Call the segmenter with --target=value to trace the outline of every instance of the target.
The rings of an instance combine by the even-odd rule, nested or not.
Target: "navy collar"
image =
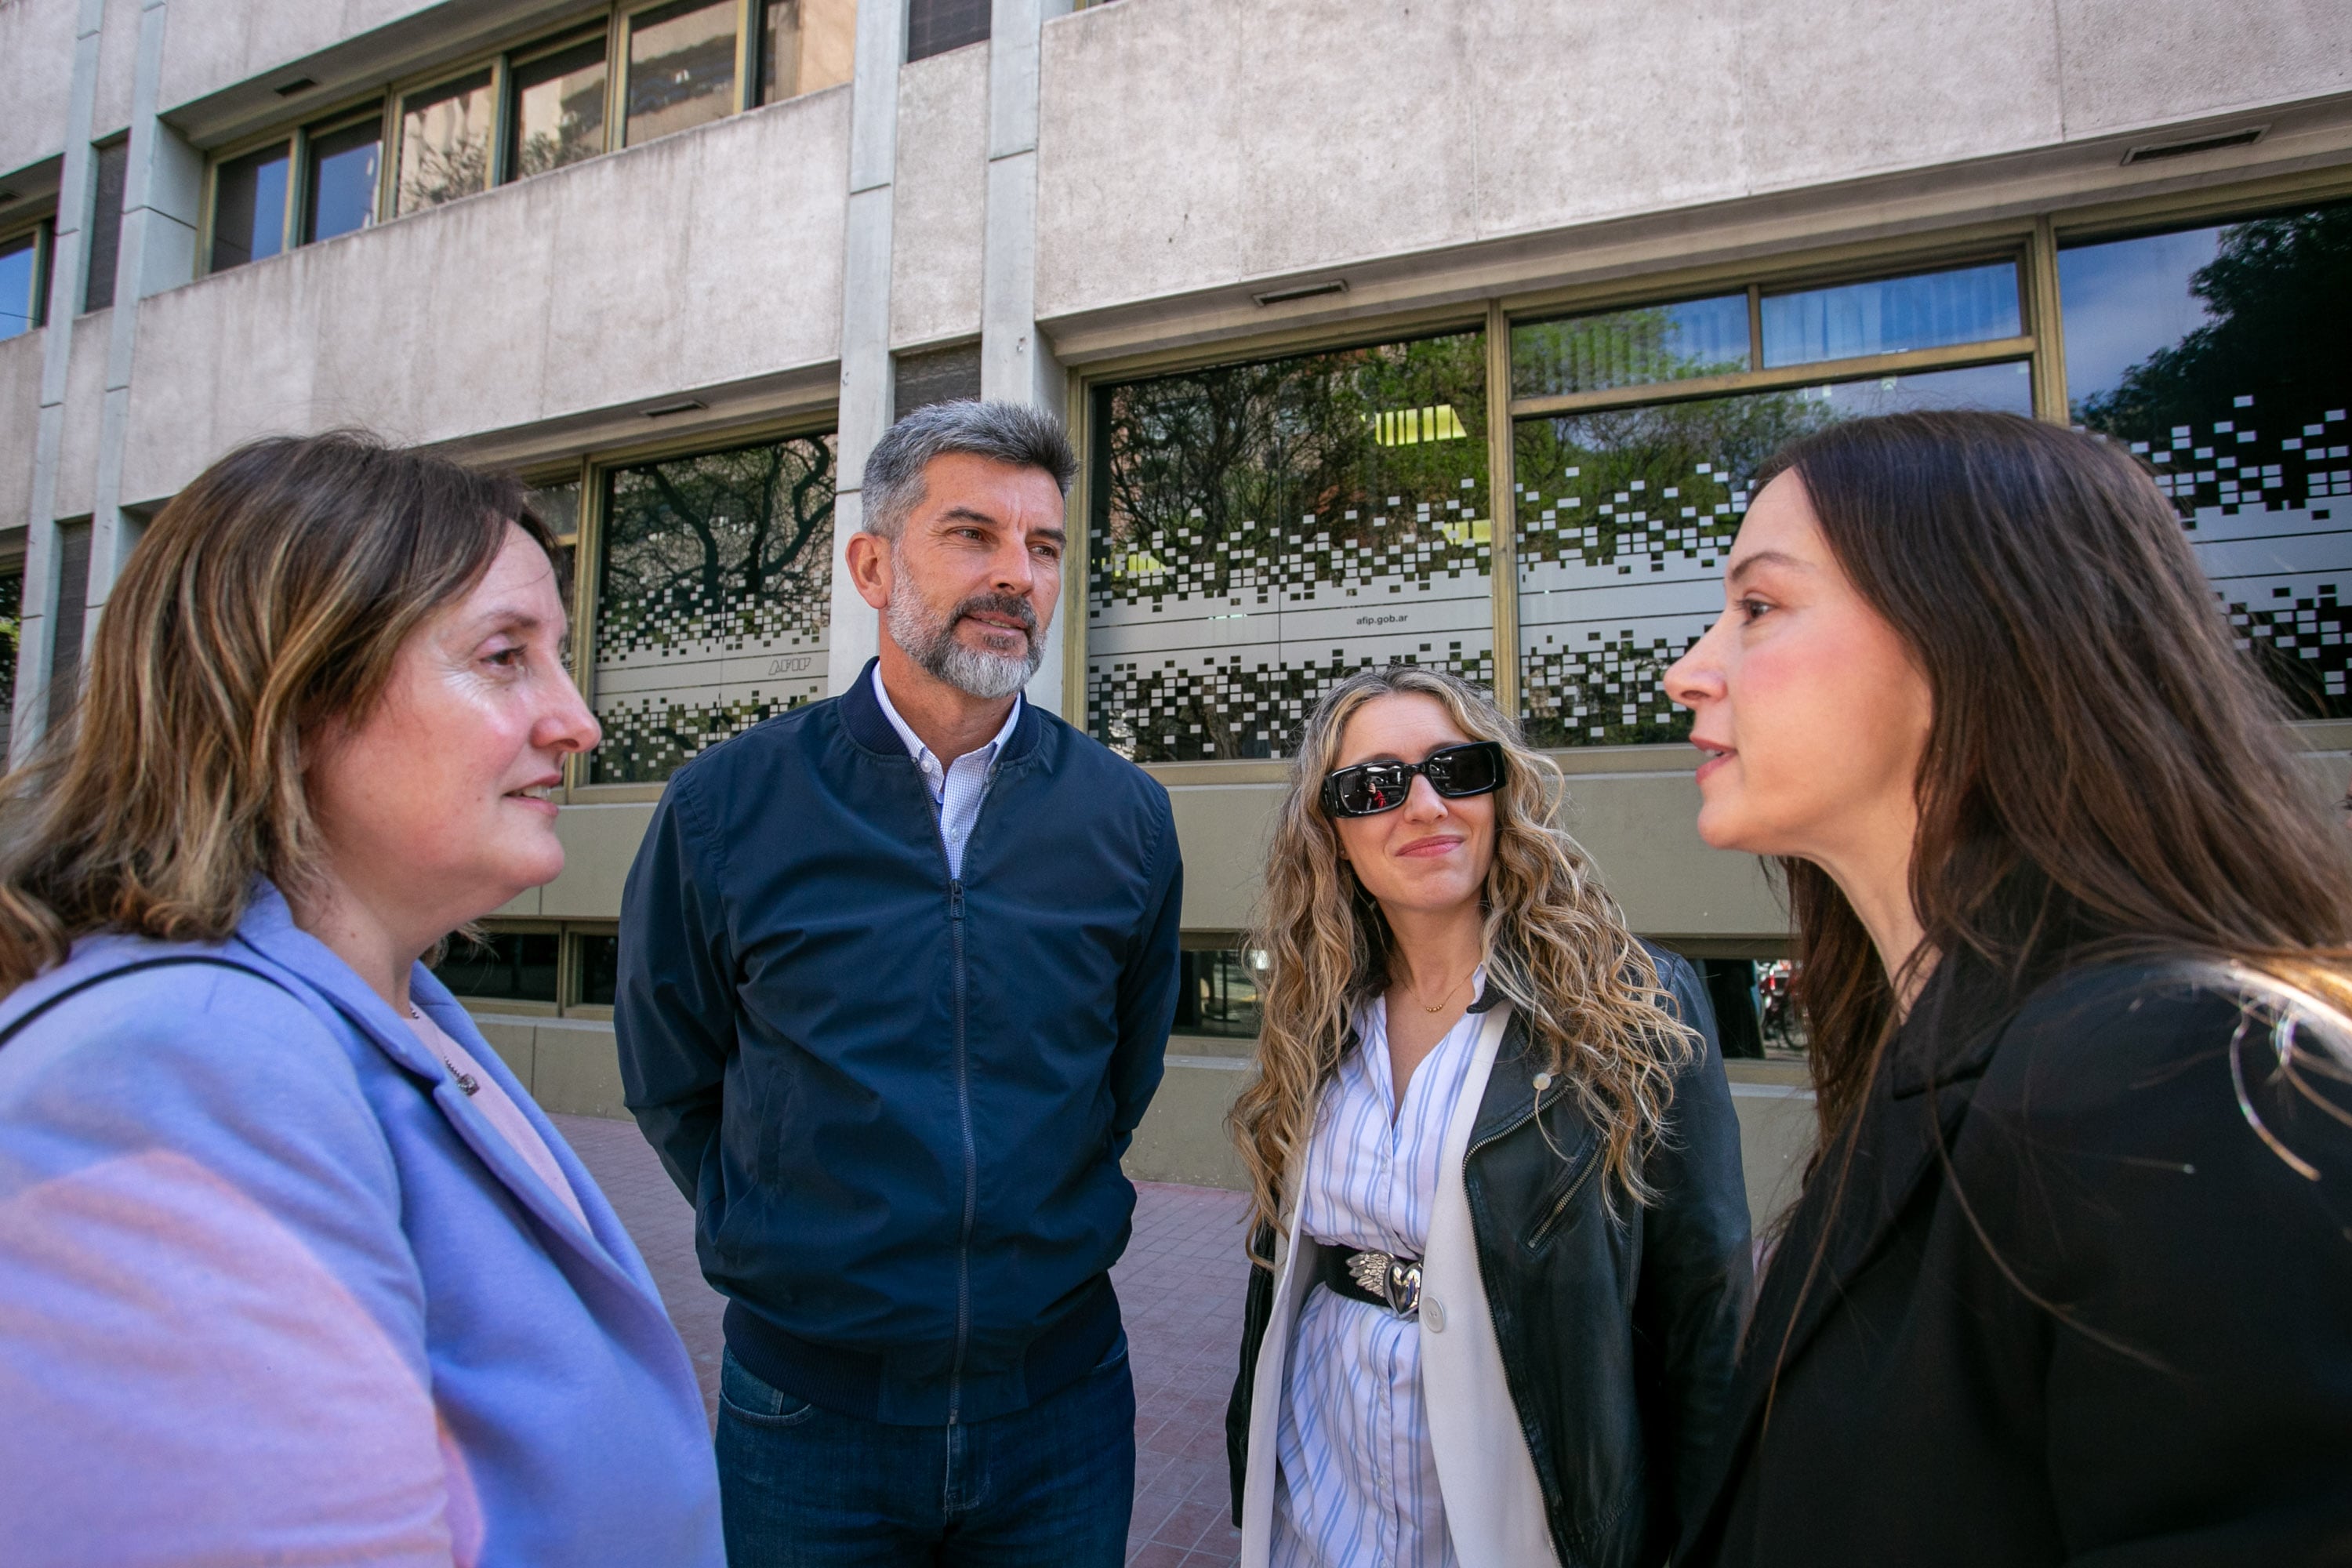
[[[913,762],[904,743],[883,710],[875,690],[878,658],[867,661],[857,679],[835,700],[842,722],[851,740],[866,751]],[[1019,717],[996,762],[1001,765],[1023,760],[1035,749],[1044,731],[1036,703],[1024,699],[1018,704]]]

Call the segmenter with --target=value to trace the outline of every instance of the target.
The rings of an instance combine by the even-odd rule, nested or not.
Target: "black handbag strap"
[[[0,1031],[0,1047],[5,1047],[19,1032],[56,1006],[89,989],[111,980],[144,971],[173,966],[206,965],[228,969],[267,979],[247,965],[218,957],[198,954],[173,954],[136,961],[85,978],[43,999]]]

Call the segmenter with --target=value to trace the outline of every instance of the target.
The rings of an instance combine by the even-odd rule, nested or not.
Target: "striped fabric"
[[[1318,1285],[1301,1305],[1286,1365],[1271,1562],[1277,1568],[1455,1568],[1424,1407],[1418,1325],[1377,1307],[1335,1295]],[[1307,1238],[1348,1251],[1378,1250],[1414,1258],[1424,1257],[1444,1142],[1472,1061],[1481,1016],[1466,1014],[1410,1076],[1401,1112],[1392,1089],[1384,1002],[1377,998],[1357,1020],[1360,1046],[1343,1061],[1318,1110],[1301,1189],[1298,1222]],[[1471,994],[1484,991],[1484,969],[1472,981]]]

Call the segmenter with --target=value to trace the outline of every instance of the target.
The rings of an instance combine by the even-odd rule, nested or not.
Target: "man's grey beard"
[[[985,700],[1006,697],[1023,689],[1042,662],[1044,649],[1034,605],[1024,596],[984,595],[966,599],[944,618],[934,618],[902,571],[886,610],[888,631],[898,647],[928,672],[967,694]],[[1009,656],[971,649],[954,637],[954,626],[967,615],[986,610],[1020,619],[1027,634],[1026,656]]]

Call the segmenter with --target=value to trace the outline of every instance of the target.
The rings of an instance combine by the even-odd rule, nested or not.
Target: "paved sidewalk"
[[[1234,1372],[1248,1267],[1242,1254],[1243,1196],[1213,1189],[1140,1183],[1133,1238],[1113,1278],[1125,1313],[1138,1396],[1138,1478],[1128,1563],[1138,1568],[1221,1568],[1237,1562],[1239,1537],[1229,1522],[1223,1415]],[[553,1120],[595,1177],[645,1257],[701,1376],[705,1402],[715,1418],[724,1300],[703,1282],[695,1255],[691,1212],[631,1122],[555,1115]]]

